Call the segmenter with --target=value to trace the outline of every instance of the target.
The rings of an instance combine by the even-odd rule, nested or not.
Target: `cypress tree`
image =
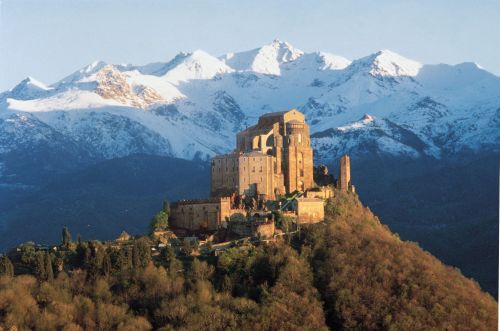
[[[71,235],[67,227],[65,225],[62,231],[62,245],[67,249],[69,248],[71,241]]]
[[[11,277],[15,276],[14,275],[14,267],[12,263],[8,257],[7,256],[3,256],[0,260],[0,275],[5,275]]]
[[[36,254],[35,263],[35,273],[38,279],[41,280],[45,280],[47,275],[46,273],[45,266],[45,253],[43,252],[39,252]]]
[[[46,255],[46,266],[45,264],[46,280],[49,281],[53,281],[54,277],[52,261],[52,258],[50,253],[49,253],[47,254]]]
[[[103,267],[102,267],[104,275],[107,276],[109,276],[111,273],[111,260],[108,252],[104,252],[103,263]]]

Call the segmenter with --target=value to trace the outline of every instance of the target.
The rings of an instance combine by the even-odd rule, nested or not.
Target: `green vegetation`
[[[32,269],[36,275],[0,276],[0,326],[8,329],[15,325],[20,329],[51,330],[63,329],[74,330],[106,330],[110,329],[129,330],[148,330],[152,328],[163,330],[219,330],[230,329],[253,330],[300,330],[305,321],[312,329],[327,330],[319,295],[312,284],[313,276],[307,262],[290,247],[283,244],[268,246],[252,247],[248,250],[234,249],[222,255],[213,266],[196,258],[185,268],[171,248],[165,248],[153,262],[147,237],[134,240],[133,245],[120,249],[107,247],[97,242],[82,243],[72,252],[60,252],[53,255],[66,254],[66,259],[73,259],[74,264],[69,271],[60,271],[55,278],[50,276],[52,253],[36,254]],[[24,252],[19,258],[27,258]],[[38,260],[46,262],[39,265]]]
[[[72,241],[66,240],[56,249],[27,244],[0,258],[0,329],[65,330],[328,330],[495,330],[497,325],[497,304],[492,297],[482,292],[476,283],[462,276],[458,270],[446,266],[414,244],[402,241],[381,224],[378,219],[351,194],[336,192],[336,197],[327,203],[327,222],[304,227],[289,241],[230,248],[216,257],[191,257],[187,251],[193,247],[187,242],[178,255],[169,245],[153,252],[154,245],[149,237],[141,237],[125,242]],[[165,207],[162,213],[168,214]]]
[[[71,235],[67,227],[65,225],[62,232],[62,243],[63,247],[68,248],[70,248],[69,247],[71,243]]]
[[[151,221],[150,226],[150,232],[151,234],[155,232],[156,231],[162,231],[167,229],[168,227],[168,220],[170,213],[170,206],[168,201],[163,202],[163,209],[155,215]]]

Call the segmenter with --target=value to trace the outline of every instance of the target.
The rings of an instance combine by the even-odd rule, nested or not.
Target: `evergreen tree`
[[[152,233],[156,231],[160,231],[165,230],[168,228],[168,222],[169,214],[168,214],[164,211],[160,211],[155,215],[151,221],[150,226],[150,232]]]
[[[85,261],[86,250],[87,246],[86,243],[82,242],[80,237],[78,237],[77,245],[76,247],[75,262],[75,266],[80,267],[84,267]]]
[[[108,277],[111,273],[112,269],[110,256],[108,252],[104,252],[103,265],[103,274]]]
[[[65,225],[62,231],[62,245],[67,249],[68,249],[71,243],[71,235],[67,227]]]
[[[101,272],[104,258],[104,253],[103,248],[100,243],[95,241],[91,241],[88,247],[85,252],[85,263],[87,271],[87,274],[89,278],[94,280],[98,278]]]
[[[131,255],[128,248],[123,248],[119,251],[116,263],[117,268],[122,272],[126,271],[131,269],[132,265],[132,262]]]
[[[175,277],[178,273],[183,268],[182,263],[182,262],[178,260],[175,252],[173,248],[169,246],[167,246],[162,252],[162,257],[164,260],[170,275],[170,276]]]
[[[15,276],[14,275],[14,267],[12,263],[8,257],[6,256],[4,256],[0,258],[0,275],[5,275],[11,277]]]
[[[138,239],[134,240],[132,251],[132,259],[134,268],[143,268],[147,266],[151,260],[150,249],[150,243],[148,239],[143,237]]]
[[[35,274],[39,280],[45,280],[47,275],[46,273],[45,266],[45,253],[41,252],[37,252],[35,259]]]
[[[46,255],[46,261],[45,268],[46,276],[46,280],[49,281],[49,282],[54,280],[54,275],[53,271],[52,258],[50,253],[49,253],[47,254]]]

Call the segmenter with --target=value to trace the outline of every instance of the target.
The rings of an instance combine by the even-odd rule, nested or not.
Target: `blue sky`
[[[424,63],[455,63],[473,61],[500,76],[500,1],[428,1],[424,0],[364,1],[274,1],[270,0],[232,1],[175,1],[83,0],[79,1],[61,0],[0,0],[0,91],[9,89],[28,75],[47,83],[51,83],[97,59],[112,63],[128,63],[141,64],[157,61],[167,61],[180,51],[204,50],[214,55],[250,49],[269,43],[276,38],[287,41],[306,52],[320,50],[355,59],[383,49],[388,49]]]

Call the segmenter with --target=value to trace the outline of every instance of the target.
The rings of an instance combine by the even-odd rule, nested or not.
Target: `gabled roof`
[[[270,117],[281,116],[290,111],[292,110],[287,110],[289,111],[273,112],[264,114],[259,117],[265,118]]]

